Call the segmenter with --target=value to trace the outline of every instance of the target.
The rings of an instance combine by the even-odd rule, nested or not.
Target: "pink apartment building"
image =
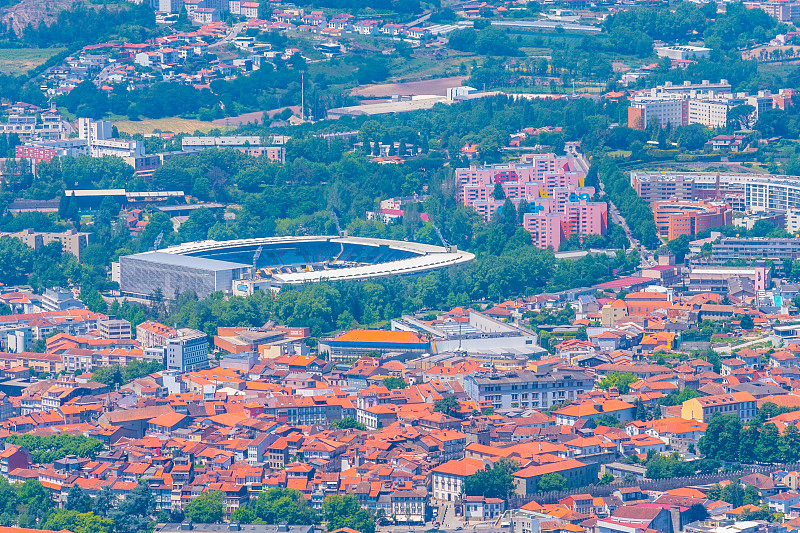
[[[536,154],[531,164],[518,165],[514,164],[494,165],[456,170],[456,177],[461,186],[459,199],[483,215],[486,221],[490,220],[505,202],[494,198],[495,186],[500,183],[506,198],[511,200],[517,207],[523,198],[528,204],[528,211],[524,216],[523,227],[532,234],[534,245],[543,248],[551,247],[558,251],[561,241],[573,235],[605,234],[607,226],[607,205],[602,202],[592,202],[591,198],[595,192],[594,187],[583,187],[585,174],[572,156],[557,156],[553,154]]]

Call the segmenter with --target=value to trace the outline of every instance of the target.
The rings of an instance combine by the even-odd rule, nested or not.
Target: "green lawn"
[[[0,73],[16,75],[24,74],[38,66],[44,63],[53,56],[63,52],[66,48],[52,48],[34,49],[30,48],[20,49],[4,49],[0,48]]]

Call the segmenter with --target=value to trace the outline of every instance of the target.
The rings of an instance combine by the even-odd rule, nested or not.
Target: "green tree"
[[[362,508],[357,499],[351,495],[330,495],[323,500],[322,507],[322,514],[323,518],[327,523],[328,530],[334,530],[344,527],[348,527],[366,533],[375,533],[375,517],[367,510]]]
[[[221,522],[224,516],[224,494],[220,490],[216,490],[203,493],[189,502],[184,511],[186,517],[196,523],[217,523]]]
[[[358,429],[362,431],[366,431],[366,426],[362,423],[351,417],[344,417],[339,420],[330,421],[330,426],[340,429]]]
[[[83,491],[80,486],[76,482],[70,489],[68,493],[64,508],[69,511],[75,511],[79,513],[86,513],[90,511],[92,507],[92,501],[90,496]]]
[[[498,498],[507,499],[514,487],[513,473],[520,469],[519,464],[515,461],[502,458],[495,463],[494,466],[487,466],[484,470],[480,470],[465,479],[463,487],[464,493],[469,496],[482,496],[492,498]]]
[[[797,462],[800,458],[800,432],[796,425],[792,424],[785,429],[780,441],[780,449],[783,462],[792,463]]]
[[[401,378],[394,377],[390,377],[383,380],[383,383],[386,388],[390,390],[397,389],[403,389],[407,387],[408,383]]]
[[[116,500],[116,496],[113,493],[108,485],[103,485],[101,489],[93,501],[93,507],[92,511],[99,516],[105,517],[112,508]]]
[[[744,314],[746,315],[741,315],[740,320],[740,327],[743,329],[753,329],[754,325],[753,319],[750,315]]]
[[[781,458],[780,445],[780,437],[778,429],[775,424],[770,422],[763,425],[759,432],[758,443],[755,449],[755,457],[761,462],[766,462],[770,463],[779,462]]]
[[[600,389],[607,390],[612,387],[616,387],[621,394],[627,394],[631,384],[635,383],[638,379],[634,374],[627,372],[611,372],[603,377],[598,383],[597,387]]]
[[[307,501],[298,490],[274,488],[260,493],[256,499],[249,502],[243,507],[238,508],[232,515],[232,520],[236,520],[242,523],[258,523],[275,524],[285,521],[292,524],[305,525],[315,524],[319,523],[319,517],[314,509],[309,506]]]
[[[113,521],[115,528],[115,533],[142,533],[146,531],[150,522],[156,506],[154,497],[147,483],[142,480],[135,488],[127,493],[118,508],[114,508],[108,512],[108,518]]]
[[[537,487],[538,491],[542,492],[561,491],[567,490],[568,486],[567,479],[562,475],[556,472],[557,473],[551,473],[545,474],[538,480]]]
[[[742,423],[738,416],[731,414],[727,415],[715,414],[709,422],[704,436],[700,438],[698,445],[699,451],[707,457],[718,459],[724,461],[737,461],[739,457],[739,442],[742,429]]]
[[[460,416],[460,407],[454,395],[447,395],[435,402],[433,411],[447,414],[451,416],[458,417]]]
[[[69,530],[75,533],[111,533],[115,527],[111,520],[98,516],[91,512],[79,512],[75,510],[59,509],[50,514],[41,526],[41,529],[55,531]]]
[[[19,505],[18,510],[19,514],[18,521],[20,527],[38,527],[54,507],[54,503],[50,496],[50,494],[41,484],[38,480],[28,480],[21,484],[17,490]]]
[[[604,472],[602,476],[600,476],[598,483],[598,484],[602,485],[606,485],[612,483],[615,479],[613,475],[608,472]]]

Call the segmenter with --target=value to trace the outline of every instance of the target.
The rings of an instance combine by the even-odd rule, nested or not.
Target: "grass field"
[[[25,74],[30,70],[44,63],[51,57],[65,50],[64,48],[45,48],[41,49],[0,49],[0,73],[15,75]]]
[[[162,132],[185,133],[193,133],[197,131],[207,132],[214,128],[220,127],[212,123],[198,120],[171,117],[159,119],[149,119],[137,121],[124,120],[112,122],[120,131],[132,134],[140,133],[144,134],[153,133],[156,129]]]

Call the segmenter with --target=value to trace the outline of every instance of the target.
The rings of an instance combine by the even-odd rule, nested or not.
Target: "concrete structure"
[[[102,338],[107,339],[132,339],[132,331],[131,324],[129,321],[122,319],[108,319],[98,321],[98,330]]]
[[[749,267],[693,266],[689,274],[689,291],[694,292],[704,292],[708,291],[722,293],[728,293],[729,280],[737,278],[746,278],[750,280],[755,291],[763,291],[770,287],[772,283],[770,268],[763,266]]]
[[[580,371],[559,371],[555,369],[548,374],[525,371],[490,376],[470,375],[464,378],[464,389],[471,399],[480,405],[499,409],[522,408],[547,409],[553,405],[576,399],[579,394],[592,390],[594,383],[592,377]]]
[[[657,202],[654,206],[654,213],[655,223],[659,233],[663,237],[672,240],[682,235],[693,236],[709,228],[725,226],[731,224],[732,212],[726,204],[722,203],[692,202],[676,202]]]
[[[147,297],[155,293],[158,288],[164,297],[172,298],[176,295],[189,291],[195,292],[199,298],[205,298],[217,291],[230,291],[233,281],[240,278],[249,270],[250,265],[160,252],[147,252],[140,254],[120,257],[119,266],[120,290],[122,294]]]
[[[674,46],[669,46],[657,47],[656,50],[658,57],[667,57],[671,59],[689,60],[692,59],[707,58],[711,52],[711,48],[685,45],[676,45]]]

